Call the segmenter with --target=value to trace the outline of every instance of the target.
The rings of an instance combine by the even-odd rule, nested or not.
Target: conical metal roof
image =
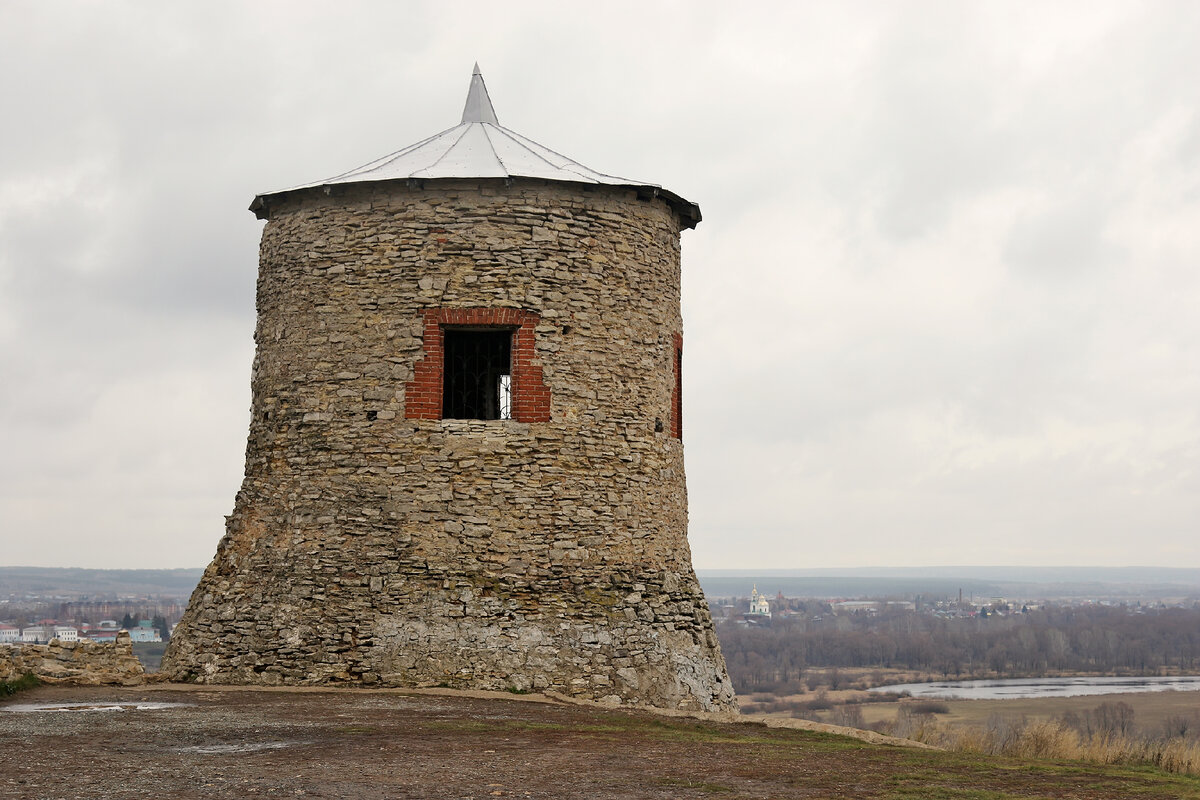
[[[472,76],[460,124],[396,152],[334,177],[256,196],[250,207],[260,218],[266,218],[269,199],[289,192],[345,184],[402,180],[422,180],[480,178],[529,178],[576,183],[626,186],[661,197],[679,213],[684,227],[693,228],[701,219],[699,207],[657,185],[600,173],[500,125],[477,63]]]

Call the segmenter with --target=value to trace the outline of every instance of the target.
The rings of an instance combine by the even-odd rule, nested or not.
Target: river
[[[1081,677],[979,680],[900,684],[872,688],[871,692],[892,693],[909,692],[913,697],[948,699],[1012,699],[1046,697],[1062,697],[1142,692],[1179,691],[1200,691],[1200,676],[1182,676],[1178,677]]]

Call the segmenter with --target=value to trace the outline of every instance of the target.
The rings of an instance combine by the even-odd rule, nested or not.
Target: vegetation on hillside
[[[1081,715],[1068,715],[1052,720],[1029,721],[1025,716],[993,714],[984,726],[951,727],[940,724],[932,714],[922,712],[911,705],[902,705],[894,723],[880,727],[887,733],[958,751],[1027,759],[1068,759],[1093,763],[1152,766],[1171,772],[1200,776],[1200,716],[1182,714],[1170,719],[1162,731],[1156,733],[1139,731],[1135,724],[1133,708],[1124,702],[1105,702]]]
[[[0,697],[5,697],[10,696],[18,692],[34,688],[41,683],[37,676],[32,673],[25,673],[19,677],[5,681],[0,681]]]
[[[943,678],[996,677],[1033,677],[1070,672],[1135,674],[1142,675],[1200,672],[1200,609],[1086,606],[1052,607],[1027,612],[970,617],[940,616],[896,608],[878,613],[833,615],[825,604],[815,603],[796,617],[777,618],[764,625],[719,624],[718,633],[734,686],[740,694],[765,691],[781,693],[800,690],[811,668],[849,667],[911,670]]]

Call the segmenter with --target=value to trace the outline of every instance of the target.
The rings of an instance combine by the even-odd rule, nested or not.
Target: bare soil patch
[[[773,729],[750,723],[721,723],[512,699],[381,691],[270,691],[164,686],[125,689],[45,687],[21,693],[0,706],[0,797],[28,800],[47,798],[236,798],[261,797],[350,798],[744,798],[1125,798],[1200,799],[1200,780],[1140,768],[1115,768],[1068,762],[1031,762],[881,745],[821,732]],[[9,712],[3,709],[11,703],[117,705],[125,710]],[[137,710],[138,703],[180,703],[185,705]]]

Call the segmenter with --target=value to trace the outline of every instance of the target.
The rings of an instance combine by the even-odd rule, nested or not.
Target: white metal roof
[[[467,178],[534,178],[555,181],[635,187],[660,196],[679,212],[685,226],[692,227],[701,219],[698,206],[656,185],[600,173],[500,125],[489,97],[479,67],[476,63],[460,124],[396,152],[334,177],[256,196],[250,208],[261,218],[267,216],[268,198],[295,191],[344,184],[386,181]]]

